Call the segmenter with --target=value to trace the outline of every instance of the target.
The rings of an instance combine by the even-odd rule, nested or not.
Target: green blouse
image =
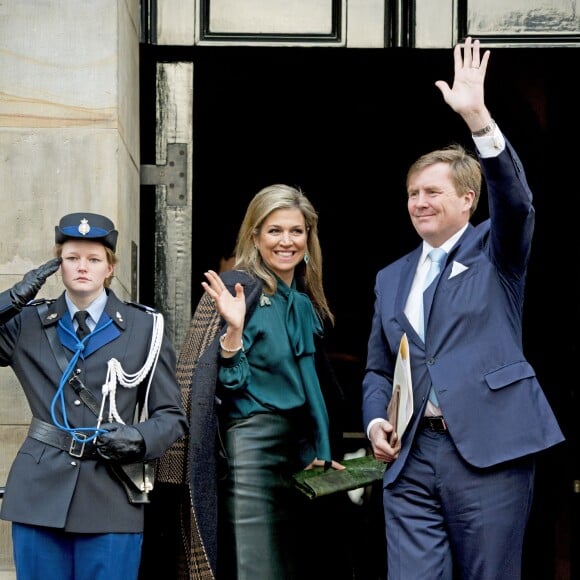
[[[331,460],[329,436],[329,419],[314,364],[315,343],[314,335],[322,336],[322,325],[308,296],[296,290],[294,281],[290,288],[278,278],[278,290],[273,296],[262,295],[254,312],[246,324],[243,334],[244,351],[240,351],[230,358],[220,357],[218,380],[225,389],[223,400],[223,409],[226,416],[233,419],[246,417],[257,412],[272,412],[296,409],[306,404],[316,427],[313,441],[318,459]]]

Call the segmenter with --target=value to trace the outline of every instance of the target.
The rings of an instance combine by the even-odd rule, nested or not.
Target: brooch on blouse
[[[259,305],[260,307],[269,306],[271,305],[271,302],[268,296],[267,296],[263,293],[262,293],[259,300]]]

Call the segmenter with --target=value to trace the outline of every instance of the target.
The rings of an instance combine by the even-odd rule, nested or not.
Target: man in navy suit
[[[520,159],[493,119],[484,102],[484,82],[490,51],[480,52],[479,41],[468,38],[454,49],[455,76],[452,88],[444,81],[435,82],[448,106],[463,118],[473,137],[478,159],[457,145],[421,156],[407,173],[408,212],[422,243],[413,251],[381,270],[376,277],[375,304],[363,385],[363,420],[375,457],[391,464],[385,474],[383,495],[389,580],[461,579],[520,579],[523,541],[532,502],[535,454],[565,440],[533,369],[522,352],[522,319],[525,284],[535,220],[532,198]],[[406,430],[400,437],[385,417],[393,386],[394,367],[401,339],[405,332],[408,338],[414,409]],[[469,222],[479,199],[482,176],[486,179],[490,218],[476,226]],[[440,275],[423,291],[433,247],[445,251]]]

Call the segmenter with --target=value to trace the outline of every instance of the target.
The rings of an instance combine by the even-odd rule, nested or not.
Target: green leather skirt
[[[301,580],[305,577],[299,569],[305,565],[300,529],[309,524],[304,519],[305,501],[289,483],[292,473],[303,467],[301,456],[304,450],[303,439],[300,434],[305,424],[305,417],[299,413],[287,414],[262,413],[228,423],[222,433],[228,464],[227,474],[220,484],[220,504],[219,578],[230,580]]]

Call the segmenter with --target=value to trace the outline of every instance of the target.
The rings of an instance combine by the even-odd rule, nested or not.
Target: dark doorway
[[[380,50],[214,47],[180,49],[143,46],[142,51],[142,163],[154,163],[155,123],[154,87],[155,65],[158,61],[194,61],[193,210],[192,298],[194,307],[200,297],[203,271],[218,266],[220,256],[230,253],[247,203],[262,186],[281,181],[302,187],[318,209],[325,265],[326,290],[338,321],[331,337],[332,354],[350,402],[349,431],[360,431],[360,386],[373,305],[373,284],[377,270],[419,243],[406,213],[405,172],[412,161],[425,151],[457,141],[473,150],[473,142],[459,118],[447,107],[434,83],[438,78],[452,82],[452,50]],[[578,342],[563,339],[571,321],[578,321],[578,286],[571,258],[576,242],[577,152],[574,144],[580,129],[574,93],[569,90],[570,71],[576,70],[577,49],[492,49],[486,85],[486,99],[491,112],[522,158],[535,199],[537,225],[529,279],[524,325],[526,350],[569,440],[539,459],[535,507],[529,527],[524,579],[570,579],[575,567],[569,541],[577,522],[572,482],[578,479],[578,426],[573,422],[579,396],[573,366],[578,355]],[[142,239],[141,301],[150,303],[151,255]],[[143,232],[151,231],[151,198],[142,202]],[[487,217],[484,198],[473,221]],[[356,580],[377,580],[371,575]]]

